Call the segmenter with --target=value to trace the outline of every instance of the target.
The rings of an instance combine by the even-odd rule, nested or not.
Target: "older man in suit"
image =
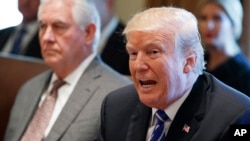
[[[41,0],[18,0],[18,8],[21,13],[23,17],[22,23],[17,26],[14,26],[10,27],[0,30],[0,50],[1,52],[15,54],[28,56],[38,58],[42,58],[39,41],[38,36],[38,31],[37,14],[38,8],[40,1]]]
[[[250,124],[250,99],[242,93],[224,84],[209,73],[204,72],[204,54],[199,35],[196,18],[193,14],[184,9],[172,7],[162,7],[160,8],[151,8],[135,15],[128,23],[124,31],[127,39],[127,43],[126,47],[130,57],[129,63],[132,79],[135,84],[117,90],[108,95],[103,102],[101,118],[101,133],[100,140],[107,141],[229,141],[230,135],[230,126],[240,124]]]
[[[100,20],[96,9],[92,1],[84,0],[42,0],[39,9],[38,17],[40,26],[40,30],[39,35],[43,57],[45,62],[51,69],[35,77],[29,81],[20,89],[13,107],[5,137],[5,141],[30,140],[58,141],[57,140],[67,141],[71,140],[76,141],[91,141],[95,139],[97,135],[100,123],[100,109],[102,101],[108,92],[131,83],[129,79],[124,76],[122,76],[99,60],[97,56],[96,49],[99,40],[100,28]],[[54,82],[61,82],[61,86],[54,87]]]

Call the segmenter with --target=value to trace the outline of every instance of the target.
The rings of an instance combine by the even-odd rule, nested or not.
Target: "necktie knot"
[[[169,118],[165,112],[161,110],[157,110],[155,114],[156,118],[161,122],[164,122],[168,120]]]
[[[61,79],[58,79],[54,81],[53,86],[51,92],[52,93],[57,91],[60,87],[66,83],[65,81]]]
[[[165,112],[161,110],[157,110],[155,114],[156,120],[157,121],[155,126],[154,129],[154,130],[151,136],[150,141],[165,141],[166,137],[165,132],[165,127],[164,122],[168,120],[169,118]]]
[[[19,30],[19,34],[25,34],[27,31],[25,27],[23,27]]]
[[[56,102],[57,96],[57,91],[62,85],[66,83],[66,82],[61,79],[59,79],[55,81],[52,89],[50,94],[46,96],[45,100],[43,102],[39,108],[37,110],[33,118],[24,135],[21,140],[22,141],[41,141],[44,136],[45,131],[47,127],[48,126],[53,113]]]

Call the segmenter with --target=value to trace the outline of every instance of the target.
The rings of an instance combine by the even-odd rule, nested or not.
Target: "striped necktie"
[[[165,125],[164,127],[164,122],[168,120],[169,118],[164,111],[160,110],[157,110],[155,114],[156,120],[156,124],[151,136],[150,141],[165,141],[166,139],[165,131],[164,129]]]

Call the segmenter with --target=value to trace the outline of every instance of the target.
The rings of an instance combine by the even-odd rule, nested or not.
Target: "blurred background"
[[[117,0],[116,3],[116,9],[118,17],[125,23],[137,12],[143,9],[145,9],[145,7],[155,7],[159,6],[168,5],[176,6],[184,8],[196,14],[196,10],[199,2],[201,1],[199,0],[125,0]],[[0,29],[19,24],[22,20],[22,16],[17,9],[17,0],[0,0]],[[250,9],[247,7],[250,7],[250,1],[248,0],[241,0],[244,10],[243,31],[242,35],[240,39],[240,44],[244,53],[250,58],[250,27],[248,26],[250,23]]]
[[[15,25],[19,24],[20,23],[22,19],[22,15],[20,13],[17,8],[17,0],[0,0],[0,29]]]
[[[21,22],[22,18],[22,16],[18,10],[17,7],[17,0],[0,0],[0,29],[5,28],[11,26],[17,25]],[[125,0],[127,1],[121,0],[117,0],[116,5],[116,10],[118,15],[121,19],[122,21],[126,23],[127,20],[136,12],[144,7],[144,0]]]

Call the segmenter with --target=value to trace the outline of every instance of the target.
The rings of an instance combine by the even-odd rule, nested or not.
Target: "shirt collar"
[[[27,32],[33,34],[36,32],[37,32],[37,31],[39,27],[38,26],[38,22],[36,21],[32,21],[34,22],[30,22],[24,25],[25,24],[20,24],[17,28],[17,30],[19,30],[24,27],[25,27]]]
[[[97,53],[93,52],[95,53],[93,53],[90,55],[83,61],[81,63],[74,71],[64,78],[64,80],[66,83],[67,84],[71,85],[75,85],[78,81],[80,77],[85,71],[86,69],[89,65],[94,59]],[[58,78],[55,73],[53,73],[50,84],[54,82],[57,78],[58,80]]]
[[[182,97],[178,99],[168,107],[165,109],[164,110],[166,114],[167,114],[171,121],[173,120],[178,110],[183,103],[185,101],[189,94],[191,90],[190,88]],[[151,122],[151,126],[154,122],[154,118],[155,112],[159,109],[153,108],[152,109],[152,115],[151,120],[152,118]]]

